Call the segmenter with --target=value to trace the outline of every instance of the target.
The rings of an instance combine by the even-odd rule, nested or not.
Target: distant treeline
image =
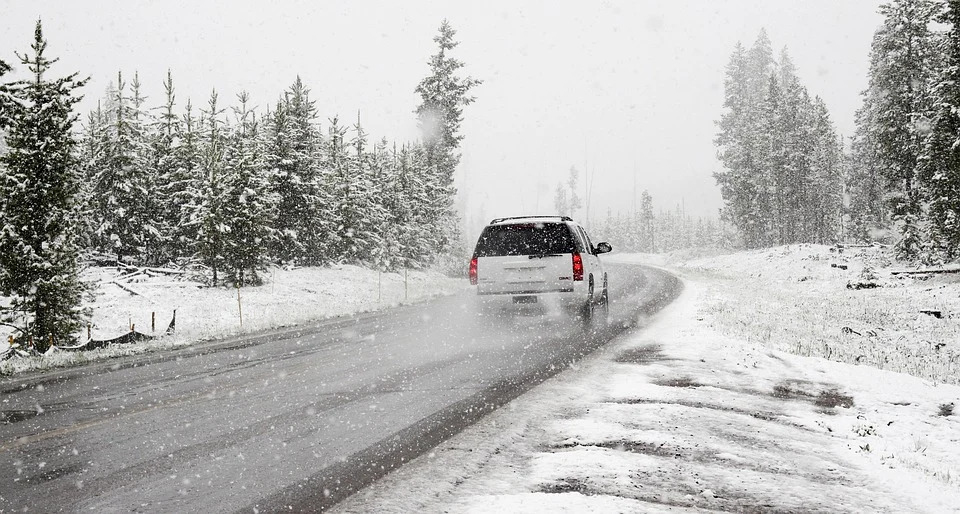
[[[609,241],[617,252],[661,253],[694,248],[729,248],[733,244],[734,234],[731,228],[716,218],[690,217],[680,205],[675,210],[664,210],[654,211],[653,198],[647,191],[643,191],[638,209],[628,213],[614,213],[610,209],[599,224],[595,224],[592,236],[598,240]]]

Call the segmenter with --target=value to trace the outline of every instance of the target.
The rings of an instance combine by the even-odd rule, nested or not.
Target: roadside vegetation
[[[86,266],[109,265],[132,274],[149,267],[156,273],[189,274],[207,286],[237,288],[260,286],[270,266],[330,266],[348,264],[382,272],[424,269],[462,261],[458,216],[454,211],[454,173],[459,163],[463,109],[475,100],[470,91],[482,82],[462,74],[463,63],[452,56],[456,32],[445,20],[434,38],[437,50],[425,64],[426,77],[409,87],[421,100],[413,113],[422,132],[420,141],[392,142],[372,139],[364,129],[360,112],[348,122],[335,115],[323,122],[307,85],[298,76],[274,103],[259,111],[252,106],[272,101],[239,94],[236,99],[221,99],[215,89],[205,101],[177,98],[172,71],[167,73],[162,101],[149,101],[137,73],[119,73],[96,109],[85,117],[74,111],[85,82],[80,71],[56,79],[56,59],[46,54],[47,40],[38,19],[29,52],[17,53],[14,61],[0,60],[0,77],[15,72],[20,79],[0,82],[0,242],[0,337],[24,353],[43,353],[55,346],[72,346],[83,339],[92,313],[81,305],[91,288],[79,278]]]
[[[879,247],[834,247],[822,245],[793,245],[769,249],[687,260],[676,264],[676,269],[685,275],[706,282],[711,293],[702,315],[718,331],[778,350],[905,373],[943,383],[960,384],[960,273],[944,272],[944,268],[930,268],[930,273],[915,273],[929,268],[910,267],[894,260],[894,249]]]

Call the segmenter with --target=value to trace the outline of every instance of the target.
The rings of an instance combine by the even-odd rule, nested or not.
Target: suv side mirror
[[[594,254],[600,254],[612,252],[612,248],[610,244],[606,242],[601,242],[597,244]]]

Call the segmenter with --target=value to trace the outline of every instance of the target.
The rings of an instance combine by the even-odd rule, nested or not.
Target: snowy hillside
[[[727,511],[938,512],[953,511],[960,500],[960,429],[952,410],[960,398],[960,387],[941,383],[957,381],[945,352],[960,339],[955,313],[960,283],[953,274],[901,279],[890,273],[898,269],[877,249],[832,250],[823,246],[792,246],[681,262],[659,256],[612,256],[620,261],[646,262],[671,268],[684,279],[685,293],[646,327],[621,338],[402,469],[338,506],[341,511],[519,512],[560,511],[660,512],[666,509],[703,509]],[[847,289],[863,279],[869,266],[877,276],[878,289]],[[877,369],[880,365],[909,371],[917,376]],[[941,309],[940,320],[916,310]]]

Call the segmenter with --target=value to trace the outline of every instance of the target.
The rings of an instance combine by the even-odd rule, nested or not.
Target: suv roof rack
[[[572,217],[566,216],[545,216],[536,215],[532,216],[520,216],[497,218],[491,220],[489,224],[499,223],[504,221],[521,219],[538,218],[553,218],[558,219],[562,221],[573,221]]]

